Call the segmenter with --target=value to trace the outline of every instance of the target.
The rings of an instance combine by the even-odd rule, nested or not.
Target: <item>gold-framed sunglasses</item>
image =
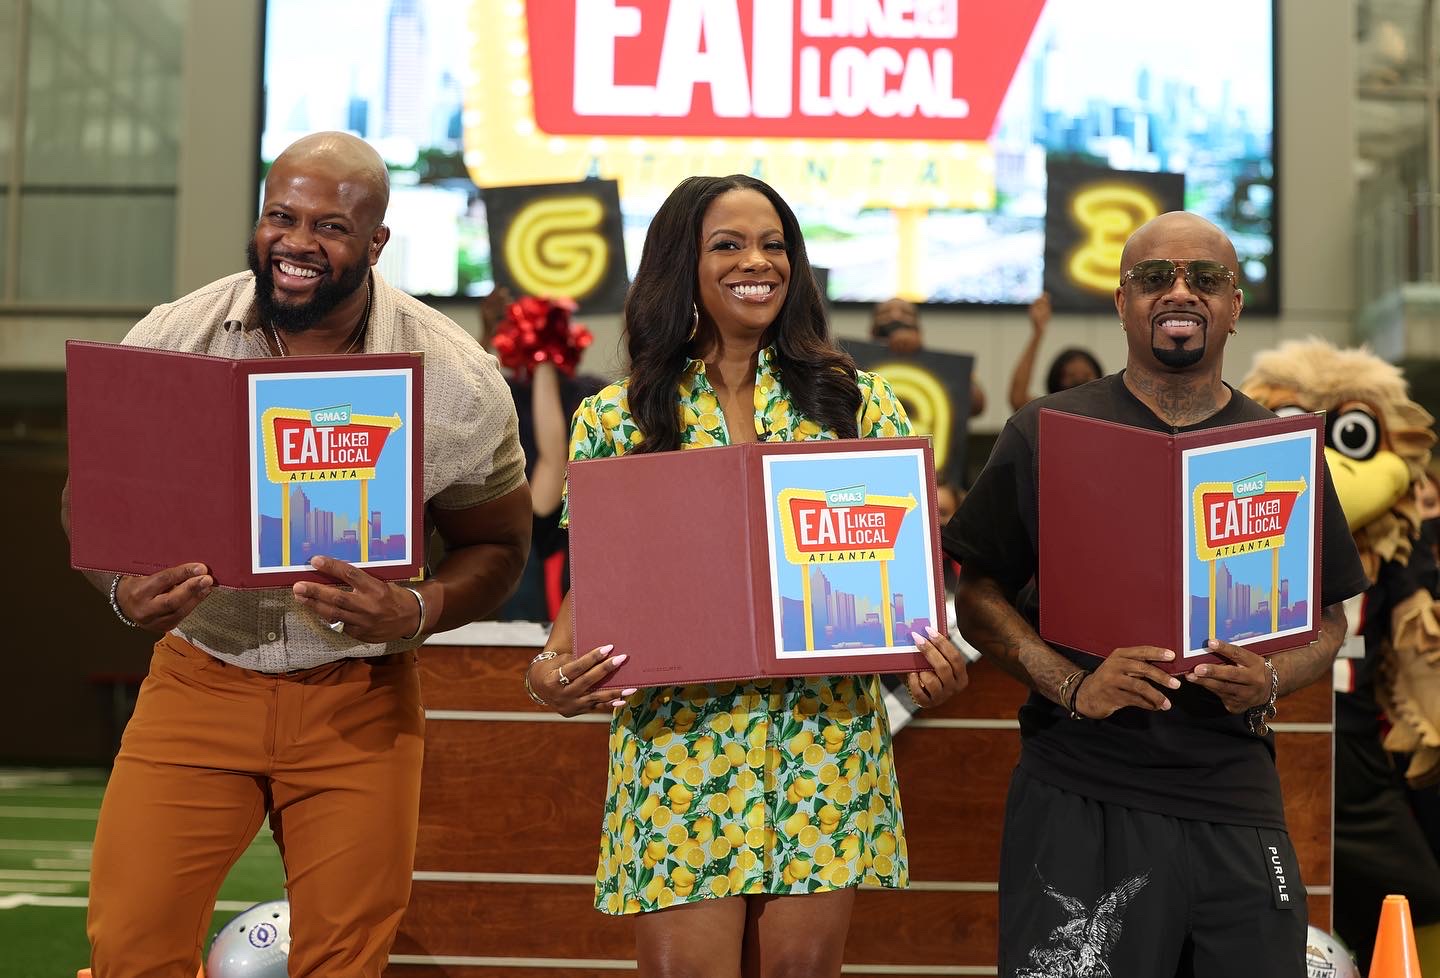
[[[1166,292],[1173,286],[1177,272],[1183,274],[1186,285],[1191,291],[1208,295],[1221,295],[1235,288],[1236,275],[1221,262],[1205,259],[1182,260],[1151,259],[1138,262],[1119,278],[1122,287],[1131,281],[1135,282],[1143,294],[1150,295]]]

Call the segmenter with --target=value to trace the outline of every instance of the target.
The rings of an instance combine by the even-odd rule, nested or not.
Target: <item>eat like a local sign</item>
[[[526,0],[535,125],[550,135],[967,140],[986,140],[1045,0],[555,0]]]

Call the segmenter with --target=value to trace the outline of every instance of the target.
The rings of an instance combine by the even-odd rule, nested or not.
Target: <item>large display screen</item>
[[[1115,169],[1184,174],[1184,205],[1223,226],[1237,244],[1250,308],[1276,308],[1273,4],[1252,0],[1213,0],[1181,14],[1127,0],[267,0],[262,165],[302,133],[346,129],[371,141],[392,167],[391,238],[380,266],[391,282],[418,296],[478,295],[491,289],[490,246],[479,188],[604,178],[618,180],[629,262],[636,262],[649,220],[673,185],[691,174],[750,173],[770,182],[796,208],[814,265],[826,267],[833,301],[878,301],[897,294],[937,303],[1024,303],[1042,290],[1048,159]],[[1124,235],[1101,214],[1096,235]]]

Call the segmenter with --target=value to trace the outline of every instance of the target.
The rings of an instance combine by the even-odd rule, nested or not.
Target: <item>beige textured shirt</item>
[[[422,352],[424,356],[424,430],[423,479],[425,503],[443,509],[467,508],[495,499],[517,488],[524,481],[524,463],[512,398],[495,359],[452,320],[394,288],[372,271],[375,294],[361,352]],[[308,668],[343,658],[376,656],[419,646],[422,640],[371,645],[332,632],[316,615],[295,602],[289,587],[251,591],[217,588],[173,631],[220,659],[259,672],[276,673]],[[269,357],[257,311],[253,275],[248,271],[219,280],[175,301],[157,307],[130,331],[125,344],[233,358]],[[204,562],[204,553],[192,558]]]

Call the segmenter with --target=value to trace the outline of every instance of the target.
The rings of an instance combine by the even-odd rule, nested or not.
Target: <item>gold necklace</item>
[[[347,346],[335,355],[345,355],[351,353],[364,335],[368,328],[368,321],[370,317],[373,291],[367,280],[367,297],[361,320],[353,333]],[[273,322],[268,324],[270,333],[280,357],[284,358],[290,356],[278,330]]]

